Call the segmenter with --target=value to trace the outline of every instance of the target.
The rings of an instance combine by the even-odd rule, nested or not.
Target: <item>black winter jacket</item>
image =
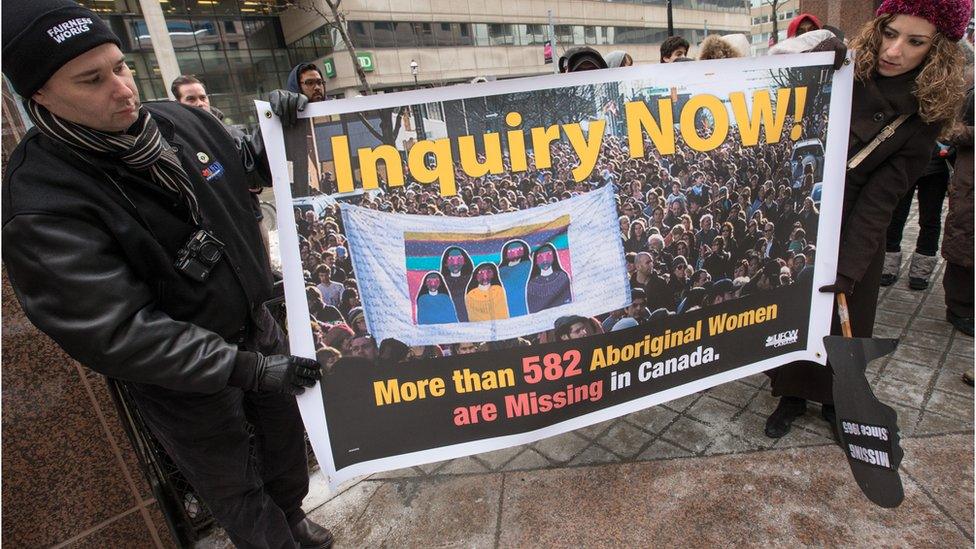
[[[262,304],[271,297],[273,283],[268,260],[252,210],[245,175],[240,150],[219,121],[209,113],[172,102],[146,104],[167,142],[174,147],[192,182],[207,227],[226,245],[223,257],[205,282],[198,282],[175,270],[176,254],[196,229],[178,198],[151,181],[146,173],[137,173],[106,157],[74,151],[32,129],[14,151],[6,168],[2,192],[2,224],[3,258],[16,294],[30,320],[81,363],[102,374],[124,380],[157,385],[177,390],[210,393],[223,389],[236,363],[255,360],[255,355],[238,349],[272,352],[281,342],[280,332]]]

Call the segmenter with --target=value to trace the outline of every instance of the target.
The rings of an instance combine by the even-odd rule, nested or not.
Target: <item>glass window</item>
[[[288,72],[293,65],[289,59],[288,51],[284,49],[276,49],[272,50],[278,72]]]
[[[474,45],[479,46],[485,46],[489,45],[488,30],[488,24],[480,23],[473,24],[474,41]]]
[[[460,46],[469,46],[474,45],[472,25],[469,23],[461,23],[459,24],[455,23],[451,25],[457,28],[457,44]]]
[[[457,41],[456,34],[456,25],[449,23],[433,23],[433,37],[434,45],[442,47],[448,47],[456,45]]]
[[[184,74],[199,74],[203,72],[203,65],[198,52],[194,50],[192,51],[180,51],[176,52],[177,61],[178,63],[180,72]]]
[[[221,48],[220,39],[216,23],[213,19],[194,19],[192,22],[193,32],[195,36],[198,47],[202,50],[215,50]]]
[[[554,28],[555,33],[558,43],[564,45],[573,43],[573,27],[570,25],[555,25]]]
[[[279,24],[276,19],[263,18],[259,19],[254,19],[244,20],[244,28],[251,48],[274,48],[283,47],[283,38]]]
[[[598,40],[597,31],[598,27],[586,26],[584,29],[584,38],[585,44],[590,45],[595,45],[599,44]]]
[[[413,23],[414,31],[418,38],[419,45],[423,47],[432,47],[437,46],[434,36],[432,25],[431,23]]]
[[[614,27],[614,44],[622,44],[633,43],[634,37],[632,34],[632,29],[627,27]]]
[[[363,48],[370,49],[374,47],[369,30],[372,25],[367,22],[354,21],[347,24],[347,35],[355,48]]]
[[[129,34],[132,38],[132,42],[133,50],[140,51],[152,51],[152,42],[148,27],[143,19],[130,19],[126,22],[129,29]]]
[[[219,15],[230,14],[240,14],[240,6],[238,6],[237,0],[217,0],[209,2],[213,5],[214,14],[215,13]]]
[[[513,25],[509,24],[488,24],[488,31],[489,43],[494,46],[513,45],[515,44],[515,39]]]
[[[528,24],[526,25],[520,25],[521,45],[542,45],[546,40],[546,25],[538,24]]]
[[[370,33],[375,47],[377,48],[390,47],[396,47],[396,41],[394,35],[394,30],[393,23],[389,22],[374,22]]]
[[[416,47],[419,45],[418,36],[415,27],[416,23],[410,22],[393,22],[396,42],[396,47],[400,48],[411,47]]]
[[[585,34],[584,27],[580,25],[573,25],[573,44],[577,45],[581,45],[585,43]]]

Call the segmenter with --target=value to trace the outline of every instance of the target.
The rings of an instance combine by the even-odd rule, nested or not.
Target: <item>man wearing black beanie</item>
[[[4,174],[2,204],[3,259],[17,297],[31,321],[86,367],[125,383],[145,422],[239,548],[330,547],[333,534],[306,518],[300,506],[309,486],[302,424],[294,396],[315,385],[321,375],[317,361],[289,355],[280,329],[263,304],[272,297],[272,275],[258,227],[250,210],[246,173],[254,168],[253,151],[241,151],[217,119],[205,111],[170,102],[143,105],[116,36],[94,13],[69,0],[8,0],[2,3],[2,68],[35,125],[12,153]],[[246,421],[253,425],[258,460],[251,460]],[[302,102],[284,92],[275,97],[294,107]]]

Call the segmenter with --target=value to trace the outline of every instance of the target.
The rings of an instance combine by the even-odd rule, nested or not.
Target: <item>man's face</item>
[[[64,65],[33,95],[33,99],[52,113],[64,119],[95,130],[110,132],[124,132],[138,119],[140,101],[136,85],[122,53],[116,45],[107,43],[81,54]]]
[[[375,359],[376,355],[376,349],[372,339],[367,337],[357,337],[352,339],[349,345],[349,352],[350,356],[369,359]]]
[[[210,103],[205,89],[203,85],[199,83],[182,84],[178,89],[180,97],[178,101],[182,104],[194,107],[202,108],[210,112]]]
[[[430,291],[435,292],[439,291],[440,283],[440,279],[435,276],[429,276],[425,282],[426,286]]]
[[[480,269],[476,273],[476,279],[479,283],[483,285],[490,284],[493,278],[493,274],[490,268],[485,267]]]
[[[797,29],[796,36],[799,36],[803,34],[817,29],[813,22],[808,19],[804,19],[799,25]]]
[[[549,268],[553,265],[554,257],[554,253],[549,248],[538,253],[536,257],[536,262],[539,267],[544,270]]]
[[[638,319],[642,312],[645,307],[645,298],[638,298],[633,300],[631,304],[626,309],[626,315],[632,318]]]
[[[670,63],[674,62],[678,58],[686,57],[688,52],[686,48],[680,47],[672,52],[672,54],[664,59],[665,63]]]
[[[639,255],[635,261],[637,271],[641,274],[646,275],[651,274],[652,270],[652,258],[648,256],[644,255]]]
[[[453,252],[447,257],[447,262],[448,268],[450,272],[456,274],[460,272],[464,264],[464,259],[463,255],[458,252]]]
[[[302,72],[299,76],[299,82],[302,92],[309,100],[309,102],[316,102],[325,100],[325,85],[322,77],[317,70],[311,69]]]
[[[571,326],[568,334],[567,339],[577,339],[584,338],[589,336],[589,331],[586,323],[582,322],[577,322]]]
[[[327,270],[323,270],[319,272],[319,279],[321,283],[327,284],[331,281],[331,277],[329,271]]]
[[[468,342],[464,342],[457,345],[457,354],[461,355],[464,354],[472,354],[476,352],[477,346],[473,343]]]

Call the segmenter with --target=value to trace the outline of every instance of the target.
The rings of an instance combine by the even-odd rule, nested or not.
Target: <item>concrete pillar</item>
[[[163,87],[167,90],[167,94],[170,99],[175,99],[169,89],[171,82],[181,74],[173,45],[168,31],[160,3],[154,0],[139,0],[143,15],[151,37],[154,52],[160,69],[163,82]]]

